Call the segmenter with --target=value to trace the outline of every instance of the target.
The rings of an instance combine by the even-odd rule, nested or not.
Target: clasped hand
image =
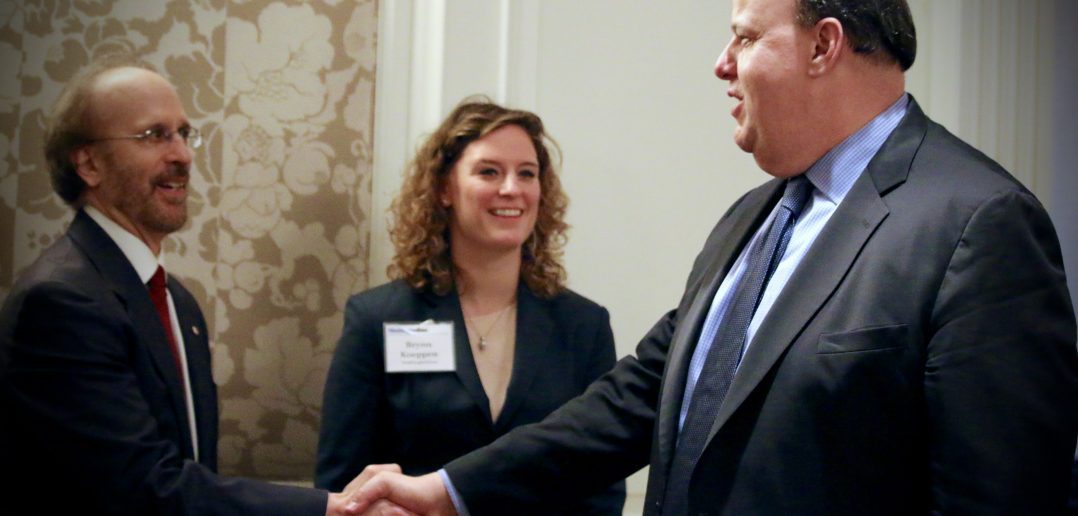
[[[367,516],[372,515],[395,516],[457,516],[445,486],[438,474],[433,473],[417,477],[403,475],[399,466],[395,464],[369,465],[340,493],[331,494],[327,515]]]

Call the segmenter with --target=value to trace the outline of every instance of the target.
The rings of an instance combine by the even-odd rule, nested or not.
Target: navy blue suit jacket
[[[79,210],[66,234],[49,248],[23,273],[0,312],[0,409],[5,421],[0,427],[0,458],[11,478],[5,482],[5,503],[35,509],[34,513],[85,512],[89,514],[325,514],[326,493],[241,479],[226,479],[216,475],[218,424],[216,387],[212,381],[207,326],[193,296],[176,280],[170,279],[169,286],[184,339],[198,434],[199,458],[195,461],[182,387],[166,335],[145,286],[121,250],[89,216]]]

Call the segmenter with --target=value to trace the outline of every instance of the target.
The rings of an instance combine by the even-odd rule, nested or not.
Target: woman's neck
[[[456,280],[462,308],[465,317],[475,317],[495,312],[504,308],[515,301],[520,277],[521,253],[518,248],[516,252],[498,253],[475,253],[459,252],[454,249],[452,255],[457,271]]]

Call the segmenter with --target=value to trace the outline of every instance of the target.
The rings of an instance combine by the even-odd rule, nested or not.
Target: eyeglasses
[[[172,142],[174,135],[179,135],[182,141],[191,149],[197,149],[202,145],[203,141],[201,133],[197,128],[186,126],[174,131],[159,127],[151,128],[146,130],[139,134],[128,136],[107,137],[92,139],[87,143],[94,143],[102,141],[117,140],[124,140],[129,139],[157,145],[165,145]]]

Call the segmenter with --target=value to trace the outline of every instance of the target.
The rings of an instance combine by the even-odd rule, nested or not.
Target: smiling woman
[[[567,203],[550,156],[553,145],[537,115],[479,100],[462,102],[426,140],[407,170],[401,192],[393,202],[391,236],[397,253],[388,271],[394,282],[353,296],[346,307],[344,329],[327,378],[315,483],[320,487],[343,487],[368,465],[394,462],[409,474],[430,473],[456,457],[487,444],[517,426],[536,422],[579,393],[614,364],[614,347],[607,309],[565,288],[565,272],[560,260],[567,226],[563,219]],[[426,365],[386,367],[387,359],[401,356],[389,334],[443,328],[443,340],[432,338],[426,347],[446,349],[446,360],[433,371]],[[547,509],[554,514],[622,514],[624,483],[620,482],[584,501],[567,496]],[[435,326],[411,324],[431,320]]]

